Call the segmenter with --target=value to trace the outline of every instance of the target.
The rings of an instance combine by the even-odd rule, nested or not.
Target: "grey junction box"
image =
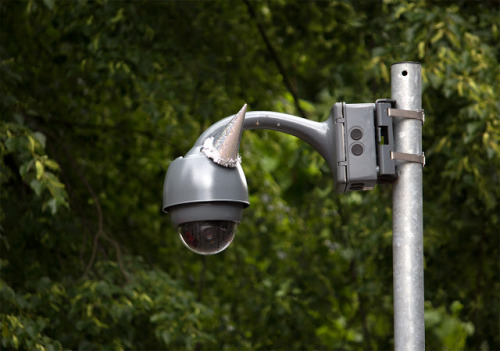
[[[379,100],[375,103],[350,104],[342,103],[337,103],[333,106],[330,117],[333,121],[335,145],[335,169],[333,170],[335,179],[335,188],[338,193],[343,193],[354,190],[372,190],[377,183],[388,183],[393,182],[396,176],[394,162],[391,158],[391,151],[393,151],[393,139],[392,122],[387,112],[393,102],[389,100]]]

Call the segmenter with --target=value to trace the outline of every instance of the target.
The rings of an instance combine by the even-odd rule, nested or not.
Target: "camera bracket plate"
[[[423,123],[425,123],[425,115],[424,110],[405,110],[392,108],[388,108],[388,116],[391,117],[397,117],[409,119],[415,119],[419,120]]]

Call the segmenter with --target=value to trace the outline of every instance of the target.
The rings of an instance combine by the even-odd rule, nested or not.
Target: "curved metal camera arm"
[[[328,118],[325,122],[318,122],[288,114],[269,111],[255,111],[246,113],[243,126],[243,130],[251,130],[264,129],[278,131],[295,136],[305,141],[321,154],[332,170],[334,170],[334,138],[333,117]],[[203,145],[204,141],[219,134],[224,128],[236,115],[232,115],[221,120],[215,123],[202,133],[186,156],[198,151]]]

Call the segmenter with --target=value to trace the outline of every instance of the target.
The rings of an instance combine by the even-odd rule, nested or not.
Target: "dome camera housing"
[[[247,184],[242,168],[239,164],[233,168],[229,168],[218,165],[208,158],[198,150],[193,150],[185,157],[180,157],[171,163],[168,169],[164,184],[163,199],[163,210],[170,213],[172,222],[175,227],[179,227],[179,234],[182,242],[193,252],[205,255],[218,253],[227,248],[234,238],[237,225],[242,221],[243,209],[249,206]]]

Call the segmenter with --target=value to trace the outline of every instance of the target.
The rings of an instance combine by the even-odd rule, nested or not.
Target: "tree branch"
[[[46,135],[55,140],[59,144],[69,160],[72,167],[84,184],[89,192],[94,202],[98,220],[97,227],[97,232],[94,237],[91,257],[85,268],[83,276],[89,275],[88,274],[95,262],[97,254],[99,240],[101,236],[113,245],[115,248],[117,256],[117,260],[119,267],[127,282],[131,281],[129,275],[124,266],[120,246],[118,242],[105,233],[104,228],[104,217],[102,207],[99,199],[86,177],[72,156],[67,146],[63,143],[50,131],[43,127],[39,126],[40,130]]]
[[[67,155],[75,170],[80,177],[82,181],[85,185],[94,201],[98,218],[98,230],[94,238],[93,247],[91,257],[86,267],[84,273],[84,277],[88,274],[95,262],[98,245],[98,242],[101,236],[112,244],[115,248],[117,256],[117,261],[119,266],[122,273],[125,277],[128,283],[130,278],[128,273],[125,269],[122,258],[121,250],[117,241],[108,236],[105,232],[103,223],[104,219],[102,208],[100,201],[92,187],[85,176],[71,156],[67,148],[64,144],[63,147]]]
[[[258,20],[256,13],[249,0],[243,0],[248,9],[251,18],[254,20],[260,35],[266,46],[281,75],[282,75],[285,86],[292,96],[294,101],[295,106],[298,112],[303,118],[307,118],[306,112],[301,108],[299,99],[295,88],[292,84],[286,71],[277,52],[271,43],[263,27]]]

